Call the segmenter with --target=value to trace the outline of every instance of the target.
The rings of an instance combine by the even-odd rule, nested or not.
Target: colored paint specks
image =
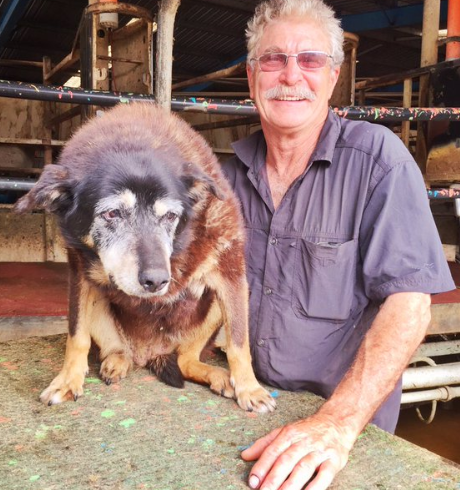
[[[215,445],[215,441],[212,439],[207,439],[202,442],[202,447],[206,449],[210,449],[211,448]]]
[[[106,410],[101,413],[101,417],[106,418],[111,418],[115,416],[115,412],[113,410],[107,409],[109,410]]]
[[[125,419],[119,422],[119,425],[127,429],[136,424],[136,420],[132,418],[127,418],[129,419]]]

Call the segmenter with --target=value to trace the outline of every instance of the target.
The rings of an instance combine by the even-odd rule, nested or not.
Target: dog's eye
[[[173,222],[177,219],[178,215],[175,213],[170,211],[165,214],[165,219],[169,222]]]
[[[104,212],[101,216],[107,221],[110,221],[121,217],[121,213],[120,210],[116,209],[115,209]]]

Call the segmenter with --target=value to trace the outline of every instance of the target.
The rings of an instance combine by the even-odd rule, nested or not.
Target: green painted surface
[[[235,490],[248,488],[245,483],[251,465],[241,460],[239,455],[242,449],[273,428],[313,412],[321,403],[320,398],[307,394],[294,394],[277,390],[278,409],[272,414],[261,415],[243,412],[233,401],[214,395],[205,387],[189,383],[181,390],[171,388],[159,382],[145,370],[137,369],[119,384],[86,383],[84,396],[77,401],[51,407],[42,406],[37,397],[61,368],[66,338],[57,336],[0,344],[0,488],[7,490],[115,489],[192,490]],[[331,488],[351,490],[442,489],[451,490],[460,489],[460,468],[427,451],[370,426],[360,438],[351,454],[350,461]],[[98,363],[92,360],[89,379],[97,379]]]

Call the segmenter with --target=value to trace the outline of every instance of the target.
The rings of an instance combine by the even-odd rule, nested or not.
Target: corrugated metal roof
[[[176,80],[208,73],[222,68],[244,56],[246,52],[244,31],[248,20],[259,0],[182,0],[176,17],[173,74]],[[75,40],[80,19],[88,0],[24,0],[22,16],[6,29],[8,36],[0,34],[0,79],[38,83],[42,81],[41,69],[37,67],[11,66],[1,66],[4,60],[42,61],[43,56],[49,56],[54,64],[63,59],[70,51]],[[378,76],[418,67],[420,62],[420,37],[405,31],[406,27],[391,26],[390,14],[394,16],[395,9],[410,6],[422,6],[420,0],[327,0],[344,19],[367,12],[379,13],[389,18],[388,27],[381,29],[373,29],[371,24],[366,32],[361,28],[357,72],[358,77]],[[157,12],[157,0],[134,0],[129,3]],[[0,23],[12,4],[12,0],[0,0]],[[415,16],[412,28],[419,27]]]

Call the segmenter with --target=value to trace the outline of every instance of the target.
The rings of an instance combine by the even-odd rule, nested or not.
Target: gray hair
[[[272,21],[292,17],[300,18],[306,17],[314,21],[324,29],[329,36],[332,60],[334,66],[339,66],[343,63],[344,57],[344,36],[342,28],[340,26],[340,20],[336,18],[333,9],[328,6],[321,0],[266,0],[259,4],[256,8],[253,18],[249,20],[246,31],[247,46],[248,52],[248,63],[252,58],[256,57],[256,52],[266,26]]]

